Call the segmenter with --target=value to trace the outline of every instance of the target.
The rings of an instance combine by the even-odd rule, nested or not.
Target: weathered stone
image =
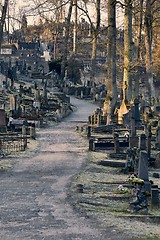
[[[153,186],[152,185],[151,192],[151,204],[152,208],[154,208],[159,207],[160,203],[159,196],[159,190],[157,185]]]

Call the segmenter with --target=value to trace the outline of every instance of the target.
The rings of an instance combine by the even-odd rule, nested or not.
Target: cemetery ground
[[[153,209],[149,206],[149,210],[148,214],[139,214],[131,213],[129,207],[129,191],[121,192],[119,188],[120,185],[127,189],[128,183],[128,175],[121,172],[121,167],[104,166],[99,164],[100,160],[110,159],[108,151],[88,151],[88,140],[83,132],[81,133],[76,131],[76,125],[84,125],[84,119],[95,109],[95,105],[79,100],[73,98],[72,101],[77,106],[77,110],[61,122],[52,124],[44,128],[37,130],[37,135],[36,140],[28,139],[27,151],[4,158],[0,161],[1,195],[0,201],[1,211],[0,239],[9,240],[14,239],[47,240],[51,239],[72,240],[70,239],[99,240],[107,239],[116,240],[120,239],[127,240],[151,240],[160,239],[159,220],[160,216],[160,212],[159,208]],[[159,187],[160,183],[159,178],[153,178],[153,172],[160,173],[160,169],[149,168],[149,173],[150,177]]]

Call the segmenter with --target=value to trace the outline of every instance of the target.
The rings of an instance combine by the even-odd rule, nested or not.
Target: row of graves
[[[19,80],[11,87],[3,88],[0,93],[0,156],[3,157],[7,155],[21,151],[24,151],[27,147],[27,142],[31,141],[31,139],[36,140],[36,129],[43,127],[50,123],[53,124],[59,121],[64,117],[68,115],[72,110],[70,102],[70,98],[65,95],[65,94],[60,92],[58,88],[55,88],[54,91],[49,91],[50,87],[46,82],[44,85],[40,84],[38,80],[33,82],[32,84]]]
[[[89,145],[89,151],[103,151],[107,153],[107,159],[98,161],[102,166],[119,167],[121,172],[128,175],[128,188],[132,189],[130,196],[129,204],[131,212],[138,213],[148,213],[149,207],[159,208],[160,204],[160,193],[159,186],[149,179],[149,169],[158,170],[160,146],[160,123],[159,119],[160,117],[159,106],[154,105],[154,109],[144,104],[144,101],[137,98],[128,107],[123,100],[122,103],[115,113],[112,124],[106,124],[107,120],[107,116],[103,116],[101,108],[97,108],[93,114],[89,116],[87,126],[77,127],[77,131],[83,132],[88,139]],[[159,178],[159,172],[154,172],[152,177]]]

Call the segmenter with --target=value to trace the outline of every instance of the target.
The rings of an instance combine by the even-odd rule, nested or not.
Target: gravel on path
[[[0,170],[0,240],[7,240],[71,240],[116,240],[120,239],[127,240],[131,239],[131,235],[120,231],[114,227],[103,228],[99,227],[98,222],[94,219],[86,218],[83,214],[76,212],[70,203],[67,197],[71,181],[74,175],[78,174],[85,166],[87,159],[88,141],[82,138],[75,130],[77,124],[81,124],[87,121],[88,115],[94,111],[96,107],[95,105],[73,98],[70,99],[77,108],[77,111],[70,115],[60,123],[56,124],[52,124],[47,128],[39,129],[37,133],[37,140],[30,140],[29,147],[27,151],[21,154],[5,158],[0,162],[6,166]]]

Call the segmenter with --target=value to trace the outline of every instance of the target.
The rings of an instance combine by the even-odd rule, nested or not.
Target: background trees
[[[30,0],[30,6],[23,8],[23,13],[21,17],[21,21],[23,40],[26,34],[28,40],[29,34],[33,36],[33,32],[30,27],[28,23],[29,16],[34,15],[39,16],[39,22],[37,19],[37,24],[32,24],[32,30],[35,28],[35,39],[42,40],[51,51],[53,59],[62,58],[61,71],[61,78],[63,81],[68,64],[73,64],[74,60],[83,63],[83,74],[89,73],[89,80],[91,85],[96,82],[104,83],[104,77],[107,90],[107,95],[104,104],[104,114],[108,113],[113,114],[118,101],[117,96],[119,95],[129,104],[131,100],[143,93],[142,86],[145,91],[144,97],[150,101],[152,96],[156,96],[155,82],[158,86],[160,73],[159,68],[160,44],[159,37],[160,33],[159,30],[160,4],[158,0],[128,0],[122,1],[110,0],[106,1],[102,0],[48,0],[44,1],[40,0]],[[4,26],[4,17],[1,17],[1,30]],[[74,77],[75,72],[70,70],[70,76]],[[3,7],[2,16],[6,15]],[[120,12],[120,18],[118,18],[117,12]],[[79,73],[76,76],[81,77]]]

